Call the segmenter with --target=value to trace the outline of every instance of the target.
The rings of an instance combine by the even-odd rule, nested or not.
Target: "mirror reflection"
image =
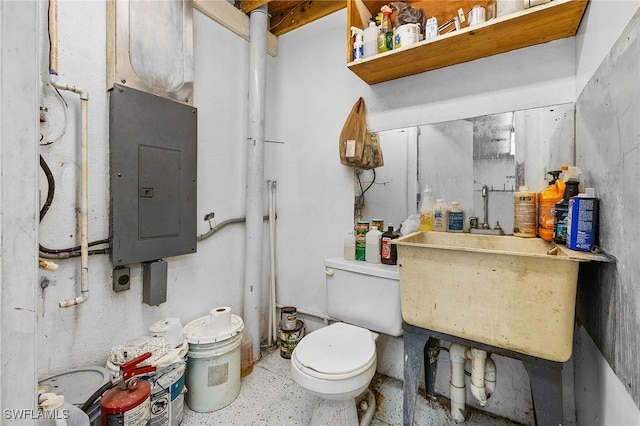
[[[418,214],[422,193],[427,185],[433,190],[433,199],[442,198],[449,206],[454,201],[458,201],[465,213],[465,227],[469,225],[469,218],[477,216],[479,224],[486,220],[493,229],[497,222],[507,235],[513,233],[513,194],[524,184],[537,193],[545,188],[549,181],[548,171],[559,169],[562,164],[574,164],[574,105],[570,103],[526,110],[509,112],[383,131],[379,135],[386,165],[375,170],[355,171],[355,220],[384,219],[385,225],[392,223],[396,229],[409,215]]]

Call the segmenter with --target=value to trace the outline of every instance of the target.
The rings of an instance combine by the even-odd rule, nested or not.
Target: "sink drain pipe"
[[[247,164],[246,177],[246,221],[245,244],[245,267],[243,303],[243,320],[253,338],[253,350],[254,360],[260,358],[260,343],[261,337],[260,316],[263,252],[263,206],[264,178],[265,107],[266,67],[266,40],[268,21],[267,5],[263,5],[251,12],[250,19],[248,106]]]
[[[453,343],[449,348],[450,363],[451,371],[450,388],[451,416],[457,424],[465,421],[466,390],[465,369],[468,360],[471,360],[471,380],[470,387],[472,395],[476,398],[481,406],[486,406],[488,399],[495,389],[496,381],[496,371],[495,364],[485,351]]]

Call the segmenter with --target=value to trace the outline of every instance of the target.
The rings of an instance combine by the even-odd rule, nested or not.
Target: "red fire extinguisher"
[[[126,363],[121,366],[121,373],[123,380],[115,387],[110,390],[102,397],[101,404],[101,426],[144,426],[148,425],[150,418],[150,401],[151,383],[139,379],[135,376],[149,372],[153,372],[156,368],[152,366],[137,367],[137,364],[151,357],[152,353],[148,352]]]

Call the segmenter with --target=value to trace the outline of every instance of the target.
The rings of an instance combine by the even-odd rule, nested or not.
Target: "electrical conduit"
[[[89,96],[87,91],[81,88],[64,84],[58,82],[58,32],[57,9],[57,0],[49,0],[49,29],[51,46],[50,51],[50,83],[55,89],[73,92],[79,95],[81,111],[81,132],[80,147],[81,155],[80,178],[80,237],[81,259],[81,295],[74,298],[58,301],[59,308],[65,308],[81,304],[87,301],[89,297],[88,282],[88,188],[88,104]]]
[[[247,148],[246,195],[245,269],[243,320],[253,338],[253,354],[255,359],[260,358],[260,340],[261,336],[260,317],[260,311],[262,272],[263,227],[262,223],[263,211],[264,153],[264,122],[266,74],[266,38],[268,22],[267,6],[265,5],[252,11],[250,18],[248,110],[249,114]]]

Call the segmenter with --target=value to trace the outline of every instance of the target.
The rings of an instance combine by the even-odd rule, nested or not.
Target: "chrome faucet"
[[[488,194],[489,190],[487,185],[483,185],[482,187],[481,194],[483,198],[484,215],[483,222],[481,225],[482,230],[483,229],[490,229],[488,214]]]
[[[478,226],[474,225],[478,222],[476,217],[470,218],[470,233],[476,234],[497,235],[505,235],[503,230],[500,226],[498,221],[495,226],[492,230],[489,224],[488,209],[488,196],[489,190],[487,184],[482,186],[481,194],[483,198],[483,205],[484,215],[483,222]]]

